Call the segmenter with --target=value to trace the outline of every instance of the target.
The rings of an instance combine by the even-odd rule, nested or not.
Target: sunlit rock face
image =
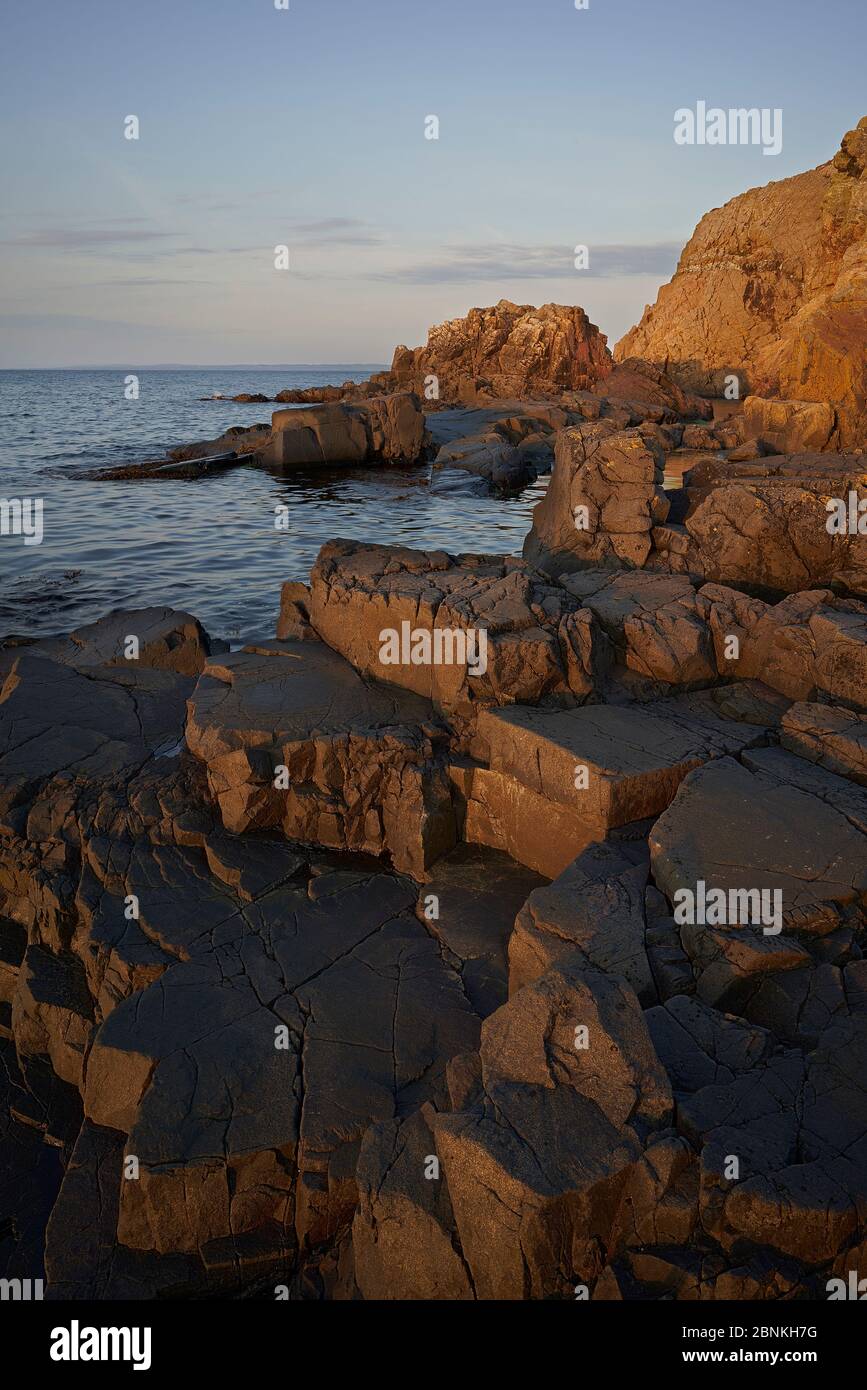
[[[835,158],[813,170],[748,191],[703,216],[682,255],[676,273],[636,325],[614,347],[618,362],[636,355],[660,364],[683,384],[711,395],[723,396],[726,376],[739,377],[741,400],[749,393],[794,401],[829,403],[836,415],[827,445],[841,449],[867,444],[867,116],[845,136]]]
[[[576,389],[588,389],[609,374],[612,364],[605,338],[580,307],[549,304],[536,308],[503,300],[493,307],[472,309],[465,317],[431,327],[426,345],[413,350],[401,346],[396,349],[390,374],[397,386],[424,392],[426,383],[435,376],[440,399],[474,400],[481,397],[529,398]]]

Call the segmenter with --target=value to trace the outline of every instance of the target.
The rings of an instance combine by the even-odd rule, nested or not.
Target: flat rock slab
[[[445,1067],[451,1056],[477,1046],[479,1021],[466,999],[457,973],[444,961],[438,945],[411,913],[416,893],[409,882],[387,875],[327,870],[303,885],[276,890],[254,904],[237,903],[235,914],[196,941],[187,960],[174,964],[145,989],[118,1004],[98,1032],[89,1060],[86,1087],[86,1113],[93,1124],[128,1134],[127,1152],[139,1157],[140,1181],[121,1184],[118,1236],[131,1249],[197,1253],[213,1241],[273,1223],[286,1233],[287,1243],[326,1240],[350,1220],[358,1198],[353,1177],[362,1136],[370,1123],[408,1114],[427,1099],[445,1103]]]
[[[867,901],[867,839],[832,801],[783,778],[814,775],[818,770],[780,750],[768,749],[750,754],[751,768],[727,757],[692,772],[651,832],[650,843],[654,880],[671,901],[679,888],[695,890],[699,879],[709,888],[781,890],[783,930],[779,938],[764,936],[765,943],[781,950],[792,932],[825,932]],[[823,773],[823,786],[833,779],[843,795],[860,791],[831,773]]]
[[[484,1018],[505,1001],[508,991],[507,948],[516,917],[529,895],[546,880],[500,851],[463,843],[437,862],[419,896],[416,913],[429,932],[440,942],[460,972],[466,995],[477,1013]]]
[[[535,888],[518,913],[509,942],[509,990],[510,996],[563,960],[573,957],[623,978],[630,984],[645,1007],[657,1000],[646,948],[645,889],[649,873],[645,848],[631,852],[628,847],[599,843],[590,846],[549,885]]]
[[[468,710],[480,703],[502,704],[515,700],[536,700],[551,692],[568,694],[573,684],[559,632],[561,621],[576,612],[579,606],[563,589],[548,582],[515,556],[451,555],[442,551],[421,551],[338,540],[324,545],[313,568],[309,619],[319,635],[361,672],[428,697],[447,710]],[[468,633],[485,635],[485,667],[450,643],[437,658],[433,643],[453,633],[464,643]],[[409,639],[416,631],[427,635],[431,657],[419,647],[419,660],[413,659]],[[392,654],[384,644],[385,633],[407,634],[406,648]],[[593,687],[584,680],[574,687],[584,692]]]
[[[860,1009],[831,1023],[806,1058],[796,1049],[756,1058],[756,1064],[726,1080],[711,1082],[678,1101],[678,1126],[701,1150],[700,1201],[703,1228],[725,1249],[737,1249],[746,1240],[814,1266],[822,1266],[850,1246],[859,1233],[867,1188],[864,1138],[867,1101],[864,1083],[867,1018]],[[658,1020],[648,1020],[675,1070],[681,1069],[670,1039],[660,1033]],[[731,1155],[739,1159],[739,1170],[734,1182],[726,1171]],[[691,1089],[700,1076],[680,1071],[681,1083]]]
[[[479,719],[479,742],[487,746],[491,768],[513,777],[545,800],[567,808],[604,830],[655,814],[668,805],[687,772],[704,763],[762,741],[763,730],[723,719],[708,696],[694,695],[660,701],[652,705],[589,705],[570,710],[547,710],[517,706],[481,712]]]
[[[266,745],[277,747],[315,735],[343,734],[350,725],[362,729],[431,722],[431,707],[408,692],[375,685],[361,677],[346,661],[324,644],[275,641],[209,660],[189,705],[188,738],[213,755]]]
[[[824,802],[845,817],[855,829],[867,836],[867,790],[836,774],[780,747],[746,749],[742,758],[744,765],[771,783],[792,786]]]
[[[192,689],[192,680],[172,671],[135,668],[131,662],[121,667],[94,666],[85,671],[24,649],[4,653],[0,665],[0,807],[20,808],[32,801],[42,786],[56,776],[90,782],[104,782],[131,775],[160,752],[175,746],[182,737],[185,701]]]
[[[226,828],[232,832],[279,827],[288,839],[342,849],[391,854],[397,867],[422,875],[427,864],[454,844],[454,824],[446,776],[437,761],[435,744],[442,736],[428,703],[409,692],[377,685],[358,673],[337,653],[318,641],[274,642],[209,661],[188,704],[187,741],[191,752],[203,762]],[[276,785],[281,766],[285,785]]]
[[[646,1021],[656,1052],[666,1069],[675,1093],[691,1094],[707,1085],[728,1085],[738,1076],[751,1070],[774,1051],[774,1037],[767,1030],[747,1024],[732,1016],[721,1013],[699,1000],[682,994],[646,1012]]]

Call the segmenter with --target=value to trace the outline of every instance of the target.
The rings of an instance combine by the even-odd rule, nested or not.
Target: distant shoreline
[[[0,367],[0,373],[36,372],[41,371],[49,372],[136,371],[200,371],[229,371],[248,372],[271,371],[343,371],[371,373],[388,369],[388,363],[309,363],[197,364],[147,364],[124,363],[120,364],[101,364],[74,367],[64,366],[44,366]]]

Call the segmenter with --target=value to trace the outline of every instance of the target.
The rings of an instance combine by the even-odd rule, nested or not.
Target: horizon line
[[[0,367],[0,372],[37,371],[109,371],[230,370],[327,370],[340,369],[388,370],[387,364],[367,362],[267,363],[258,362],[248,363],[213,363],[162,363],[134,364],[130,363],[116,364],[99,363],[76,366],[56,365]]]

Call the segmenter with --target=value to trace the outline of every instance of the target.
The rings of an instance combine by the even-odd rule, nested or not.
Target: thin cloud
[[[384,240],[383,236],[368,224],[358,219],[335,217],[312,221],[293,221],[286,226],[290,237],[290,244],[305,245],[317,245],[321,244],[359,246],[374,246],[383,244]]]
[[[159,231],[141,227],[96,227],[92,228],[70,228],[44,229],[4,240],[1,244],[20,247],[80,249],[106,248],[115,245],[169,239],[184,235],[179,232]]]
[[[207,211],[230,211],[239,210],[245,206],[241,201],[220,199],[213,195],[205,194],[186,194],[174,197],[169,200],[177,206],[188,206],[198,208]]]
[[[86,282],[77,286],[78,288],[113,287],[122,287],[127,288],[138,287],[199,285],[221,283],[213,280],[186,278],[162,278],[142,276],[135,277],[101,280]]]
[[[587,269],[575,270],[575,247],[563,245],[528,246],[515,244],[471,245],[454,246],[443,258],[391,270],[372,272],[368,278],[411,284],[435,284],[474,281],[566,278],[579,275],[585,278],[608,278],[616,276],[645,275],[671,276],[675,268],[682,248],[681,243],[665,242],[640,245],[616,244],[588,245],[589,263]]]

